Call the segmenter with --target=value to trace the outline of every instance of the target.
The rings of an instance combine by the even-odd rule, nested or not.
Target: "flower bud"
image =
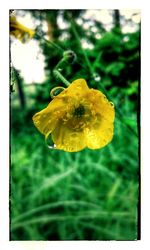
[[[68,50],[63,53],[63,57],[70,63],[71,63],[71,64],[75,62],[76,58],[77,58],[75,53],[71,50]]]

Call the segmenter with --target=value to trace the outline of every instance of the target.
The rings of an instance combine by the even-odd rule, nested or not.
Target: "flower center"
[[[81,118],[85,113],[85,109],[83,105],[80,105],[76,108],[75,109],[73,113],[73,116],[77,118]]]
[[[86,102],[85,103],[81,103],[77,105],[77,103],[73,103],[75,104],[71,106],[70,110],[68,110],[63,118],[63,124],[69,128],[75,131],[81,131],[87,126],[90,124],[93,117],[89,106],[88,106]]]

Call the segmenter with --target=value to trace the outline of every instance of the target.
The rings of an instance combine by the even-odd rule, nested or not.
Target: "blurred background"
[[[11,69],[11,92],[10,97],[11,135],[10,204],[10,240],[135,240],[139,238],[139,183],[140,179],[139,166],[139,156],[140,100],[139,96],[140,88],[140,10],[17,10],[13,12],[19,22],[29,28],[37,30],[41,37],[36,37],[26,43],[22,43],[18,40],[12,37],[10,41]],[[85,149],[76,153],[69,153],[48,148],[43,137],[33,125],[32,118],[34,114],[47,106],[51,99],[49,94],[52,87],[63,86],[62,82],[54,77],[53,70],[62,57],[63,52],[69,49],[75,52],[77,59],[74,64],[66,64],[61,74],[70,82],[79,78],[85,78],[90,88],[100,89],[115,106],[116,113],[114,138],[108,146],[98,150]]]

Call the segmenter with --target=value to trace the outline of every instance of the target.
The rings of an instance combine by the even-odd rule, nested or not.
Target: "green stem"
[[[54,67],[53,73],[56,78],[61,80],[67,87],[70,85],[70,82],[61,74],[59,70],[63,69],[65,64],[68,62],[69,63],[70,58],[74,58],[75,56],[75,55],[74,51],[72,55],[66,54],[64,54],[65,51],[59,46],[51,41],[49,41],[42,36],[38,33],[36,33],[35,37],[38,38],[42,39],[46,44],[50,45],[59,50],[62,52],[63,52],[63,57],[58,63],[55,68]],[[66,51],[66,53],[68,52],[70,51]]]
[[[66,58],[63,57],[58,63],[55,67],[54,69],[56,70],[60,70],[63,69],[64,65],[65,63],[66,65]]]
[[[63,57],[58,63],[55,68],[54,67],[53,73],[56,78],[61,80],[67,87],[70,85],[70,82],[68,81],[67,80],[60,72],[65,66],[68,63],[69,64],[70,59],[73,64],[73,61],[76,55],[75,54],[73,51],[67,51],[63,53]]]
[[[54,69],[53,72],[54,76],[58,79],[59,79],[68,87],[70,84],[70,82],[66,80],[66,78],[56,69]]]
[[[70,20],[71,24],[72,30],[74,34],[75,38],[76,38],[80,48],[81,48],[83,54],[86,62],[91,74],[93,75],[93,68],[92,68],[88,57],[85,51],[82,47],[81,44],[80,39],[76,30],[75,24],[73,20],[72,19]]]
[[[46,37],[45,39],[43,35],[42,37],[39,33],[36,33],[35,36],[35,38],[39,38],[43,40],[46,44],[51,46],[61,51],[62,53],[64,50],[62,48],[55,43],[51,41],[46,39]]]

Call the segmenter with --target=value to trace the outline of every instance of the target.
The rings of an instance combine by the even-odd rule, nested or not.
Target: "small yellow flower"
[[[34,124],[41,133],[45,135],[46,139],[50,134],[55,145],[55,148],[70,152],[76,152],[81,150],[87,147],[91,149],[97,149],[101,148],[105,146],[112,140],[114,127],[113,125],[115,113],[113,104],[107,100],[106,96],[101,92],[94,89],[90,89],[84,79],[77,79],[71,83],[69,87],[56,96],[54,98],[45,109],[37,113],[33,116],[33,120]]]
[[[35,32],[35,31],[28,28],[24,26],[15,19],[17,18],[13,15],[11,15],[10,18],[10,34],[21,41],[21,42],[25,42],[32,38],[34,36]]]

